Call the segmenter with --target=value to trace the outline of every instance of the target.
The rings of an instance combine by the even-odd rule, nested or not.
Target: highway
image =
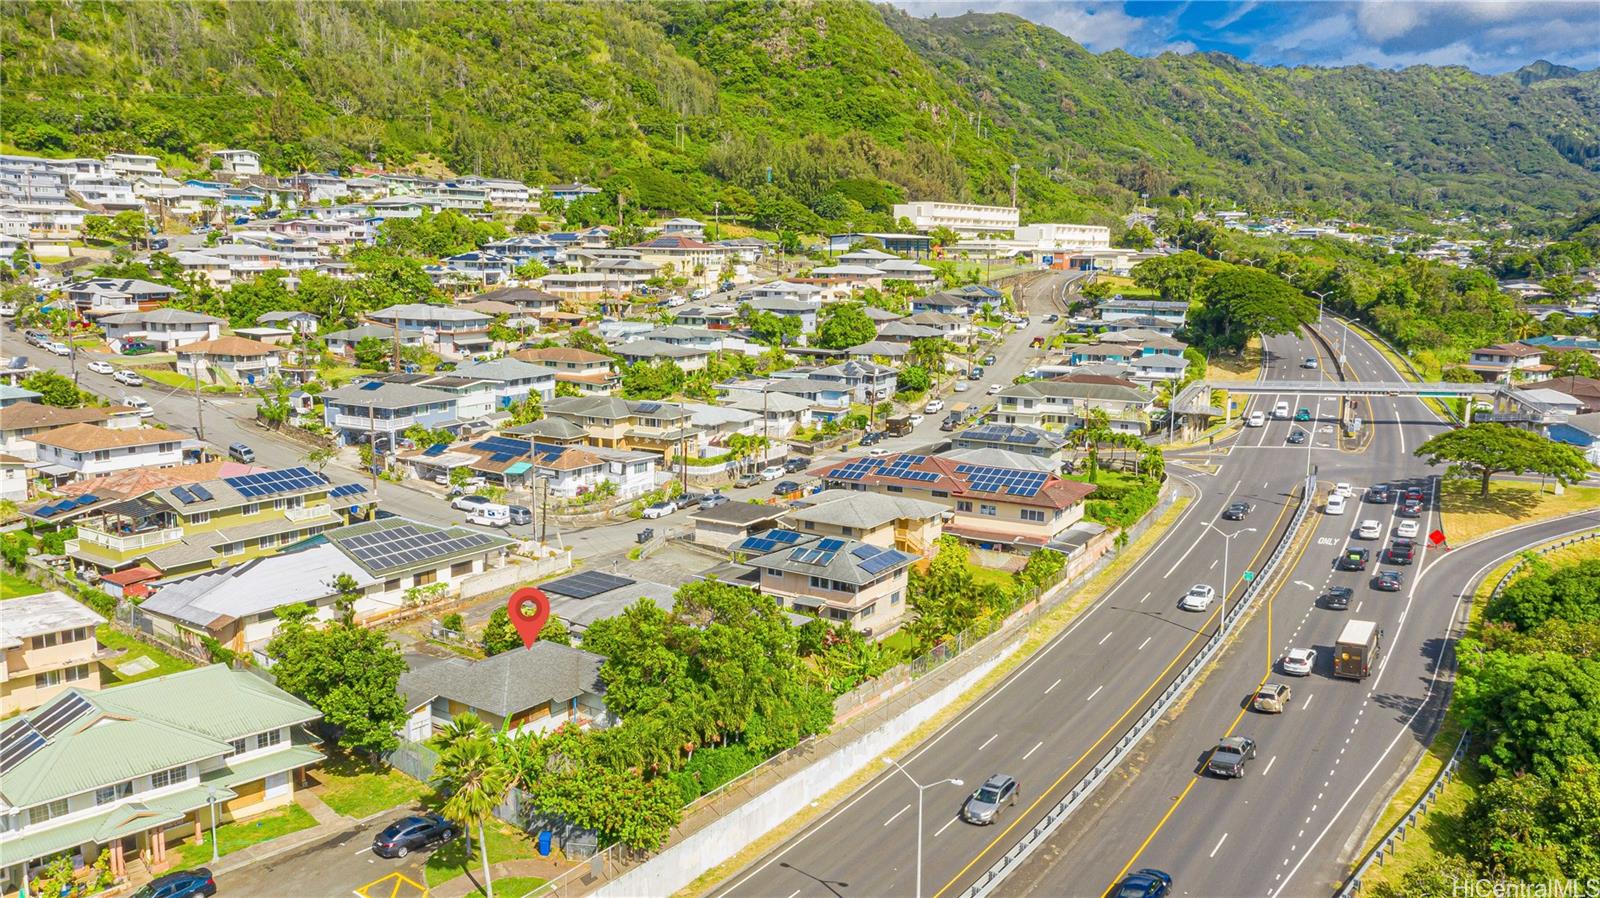
[[[1220,602],[1201,614],[1177,610],[1177,600],[1197,581],[1223,587],[1224,538],[1210,524],[1237,535],[1226,579],[1242,590],[1241,571],[1254,567],[1276,541],[1293,507],[1288,493],[1303,480],[1307,460],[1321,465],[1343,456],[1330,433],[1320,432],[1314,445],[1283,448],[1284,428],[1277,426],[1243,431],[1236,457],[1225,456],[1234,441],[1221,440],[1213,457],[1222,464],[1207,476],[1185,477],[1175,465],[1181,488],[1198,496],[1155,547],[1106,594],[1013,673],[901,761],[919,784],[959,778],[965,785],[939,784],[925,790],[923,896],[958,893],[1056,802],[1184,664],[1219,621]],[[887,768],[863,789],[711,892],[716,896],[913,895],[916,890],[917,789],[905,775]],[[992,773],[1006,773],[1020,781],[1020,798],[992,827],[973,826],[959,820],[956,813],[967,795]],[[1305,380],[1309,391],[1324,371],[1301,369],[1300,361],[1317,353],[1311,342],[1285,338],[1268,340],[1270,377]],[[1245,523],[1220,522],[1217,514],[1232,500],[1250,501],[1256,508]],[[1330,399],[1319,406],[1330,422],[1336,403]],[[1279,397],[1263,396],[1256,401],[1268,410]],[[1265,453],[1276,455],[1271,464],[1260,464]]]
[[[1173,875],[1176,895],[1326,895],[1342,879],[1367,827],[1434,732],[1451,688],[1438,663],[1450,644],[1452,622],[1466,618],[1465,598],[1488,566],[1521,548],[1600,522],[1600,514],[1531,525],[1450,553],[1422,546],[1400,593],[1379,592],[1370,587],[1379,553],[1396,527],[1395,506],[1353,501],[1342,517],[1314,513],[1315,534],[1288,577],[1280,579],[1212,672],[1176,713],[1161,723],[1114,780],[1000,887],[1000,895],[1099,895],[1132,869],[1155,867]],[[1376,481],[1422,486],[1431,496],[1420,530],[1425,535],[1438,525],[1434,473],[1410,453],[1444,425],[1416,398],[1373,399],[1363,413],[1371,429],[1371,442],[1361,454],[1317,455],[1322,490],[1344,480],[1357,489]],[[1384,630],[1384,656],[1376,673],[1364,682],[1331,678],[1329,658],[1340,627],[1351,618],[1377,621]],[[1258,756],[1239,780],[1222,780],[1201,773],[1210,750],[1223,735],[1245,735],[1258,742]],[[1259,440],[1241,439],[1222,464],[1259,469],[1275,467],[1287,424],[1273,421]],[[1352,334],[1346,343],[1350,375],[1366,379],[1399,378],[1380,354]],[[1264,715],[1245,710],[1250,695],[1265,681],[1289,684],[1295,693],[1286,714]],[[1289,647],[1315,648],[1319,656],[1310,677],[1286,676],[1276,662]],[[1375,562],[1364,573],[1336,572],[1332,563],[1348,544],[1372,548]],[[1326,586],[1346,585],[1355,591],[1348,612],[1325,609],[1318,601]],[[1365,541],[1352,536],[1359,521],[1370,518],[1382,522],[1383,537]],[[1336,347],[1341,326],[1330,324],[1328,334]]]

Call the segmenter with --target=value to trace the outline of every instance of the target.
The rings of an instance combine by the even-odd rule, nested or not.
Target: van
[[[1274,419],[1287,419],[1289,416],[1289,403],[1281,401],[1274,406],[1273,415]]]
[[[494,503],[485,503],[478,506],[471,511],[467,519],[468,523],[492,527],[503,528],[509,526],[511,522],[510,510],[507,505]]]
[[[251,463],[255,461],[255,455],[252,449],[247,445],[240,442],[236,442],[229,445],[228,450],[228,454],[230,458],[241,463]]]

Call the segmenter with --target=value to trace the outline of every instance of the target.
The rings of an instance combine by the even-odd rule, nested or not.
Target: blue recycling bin
[[[543,830],[538,834],[537,847],[538,851],[541,856],[549,856],[552,848],[552,833],[548,830]]]

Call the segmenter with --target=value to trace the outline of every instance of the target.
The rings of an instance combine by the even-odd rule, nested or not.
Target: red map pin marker
[[[515,591],[508,601],[508,611],[511,622],[519,634],[526,648],[531,648],[549,617],[551,612],[549,599],[543,591],[534,587],[528,587]]]

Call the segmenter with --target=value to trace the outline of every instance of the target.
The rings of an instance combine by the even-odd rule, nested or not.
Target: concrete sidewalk
[[[380,818],[393,815],[400,809],[396,808],[385,809],[362,819],[350,818],[339,814],[308,789],[296,791],[295,802],[309,812],[318,822],[315,826],[243,848],[223,856],[214,864],[207,865],[214,874],[221,874],[265,861],[302,848],[346,835]]]

